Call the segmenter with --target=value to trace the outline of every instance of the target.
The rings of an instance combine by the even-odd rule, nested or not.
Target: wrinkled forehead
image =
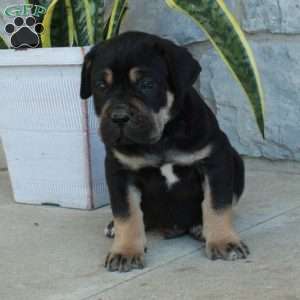
[[[129,74],[132,78],[144,75],[150,75],[162,77],[167,75],[167,67],[164,60],[154,48],[146,44],[118,45],[111,44],[100,48],[98,51],[94,60],[93,68],[95,73],[99,72],[103,72],[103,70],[110,70],[114,75],[115,80],[119,77],[121,79]]]

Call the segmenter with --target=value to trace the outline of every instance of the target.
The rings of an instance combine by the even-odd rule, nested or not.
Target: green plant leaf
[[[0,35],[0,49],[7,49],[8,47],[8,46],[2,37]]]
[[[107,39],[109,26],[111,17],[110,15],[106,21],[104,19],[105,25],[104,23],[103,34],[103,40]]]
[[[248,98],[255,115],[256,121],[263,137],[264,137],[264,97],[260,77],[253,53],[246,39],[246,38],[237,21],[227,8],[223,0],[165,0],[169,6],[190,16],[201,28],[206,34],[208,38],[232,73],[235,79],[240,83]]]
[[[65,47],[69,46],[69,35],[67,19],[67,14],[66,10],[65,3],[64,1],[60,0],[56,5],[54,9],[51,25],[51,42],[53,47]]]
[[[105,35],[105,39],[108,39],[118,35],[121,23],[125,15],[128,5],[128,0],[115,0],[109,22],[108,31],[106,37]]]
[[[94,39],[95,43],[98,42],[102,41],[104,37],[104,26],[105,28],[104,15],[105,9],[104,0],[95,0],[91,2],[94,6],[93,9],[93,19],[94,35]]]
[[[46,12],[52,1],[53,0],[25,0],[24,4],[31,4],[32,6],[31,13],[33,14],[35,11],[35,6],[38,5],[44,7],[46,10]],[[35,16],[34,17],[37,23],[42,23],[44,18],[44,15],[41,14],[39,17]],[[55,9],[56,9],[58,5],[59,5],[61,1],[59,1],[55,7]],[[44,30],[44,33],[40,34],[41,40],[43,40],[42,36],[45,32]],[[57,23],[57,20],[55,20],[55,23]],[[53,33],[54,32],[51,32],[51,36]],[[48,29],[47,27],[46,31]],[[43,45],[44,44],[40,45],[43,46]],[[53,22],[52,23],[53,25]],[[52,40],[52,37],[51,38]]]
[[[88,36],[89,45],[95,44],[94,43],[94,33],[93,20],[92,11],[92,7],[89,1],[90,0],[83,0],[84,6],[85,8],[86,24]]]
[[[74,21],[74,18],[72,4],[71,0],[65,0],[65,5],[67,17],[68,29],[68,34],[69,46],[73,47],[74,41],[77,45],[78,43],[78,38],[76,29]]]
[[[77,38],[78,46],[84,46],[94,44],[94,30],[92,16],[92,7],[89,1],[89,0],[71,0],[73,15]]]
[[[41,36],[42,46],[45,47],[51,47],[51,28],[53,13],[56,6],[59,0],[53,0],[49,6],[45,15],[42,23],[44,28],[44,31],[42,35]]]

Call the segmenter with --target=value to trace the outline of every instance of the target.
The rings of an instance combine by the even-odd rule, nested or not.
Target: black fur
[[[95,46],[86,57],[82,73],[81,97],[86,98],[93,94],[96,113],[101,117],[101,134],[106,147],[107,155],[105,164],[107,181],[110,193],[112,210],[115,217],[128,217],[127,191],[128,185],[135,185],[143,193],[141,206],[144,213],[144,221],[147,227],[172,228],[176,227],[186,230],[202,222],[201,203],[203,199],[202,184],[206,175],[209,180],[213,197],[213,208],[219,210],[231,206],[234,196],[238,199],[242,194],[244,187],[244,168],[243,161],[231,145],[227,137],[220,129],[214,115],[192,86],[201,70],[200,66],[187,50],[168,41],[149,34],[130,32],[121,35],[114,39]],[[189,153],[202,149],[211,144],[212,151],[209,157],[186,166],[174,165],[174,172],[179,179],[169,190],[159,168],[167,162],[166,152],[173,150]],[[176,98],[171,110],[171,118],[165,126],[158,140],[154,142],[150,137],[154,124],[150,117],[150,113],[156,113],[167,103],[166,90],[170,90]],[[114,149],[126,155],[144,157],[151,155],[157,157],[159,161],[156,166],[147,167],[134,171],[119,162],[113,154]],[[134,66],[143,66],[147,75],[153,81],[150,90],[142,90],[138,83],[133,85],[128,79],[128,71]],[[133,120],[122,128],[111,121],[111,114],[117,107],[123,109],[125,114]],[[111,86],[103,87],[103,71],[106,67],[112,70],[114,78]],[[144,108],[140,112],[131,102],[138,101]],[[109,106],[104,115],[103,108],[108,102]]]

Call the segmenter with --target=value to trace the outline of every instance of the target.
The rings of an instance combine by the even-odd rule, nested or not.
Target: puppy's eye
[[[105,81],[104,80],[100,80],[96,82],[96,88],[99,88],[104,90],[105,88],[106,90],[107,85]]]
[[[155,84],[153,80],[150,78],[143,78],[145,79],[141,79],[138,83],[139,88],[143,90],[148,90],[153,89]]]

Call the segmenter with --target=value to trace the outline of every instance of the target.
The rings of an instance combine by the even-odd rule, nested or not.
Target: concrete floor
[[[235,262],[211,261],[206,259],[198,243],[188,237],[171,240],[163,240],[160,236],[152,234],[149,238],[146,269],[123,274],[110,273],[103,269],[103,260],[112,242],[103,236],[103,228],[111,217],[109,208],[89,212],[57,208],[20,205],[14,203],[7,172],[0,171],[0,300],[103,300],[166,299],[245,300],[250,299],[277,300],[295,300],[300,298],[300,168],[298,164],[247,160],[247,191],[236,211],[236,225],[242,236],[249,246],[252,254],[247,260]]]

